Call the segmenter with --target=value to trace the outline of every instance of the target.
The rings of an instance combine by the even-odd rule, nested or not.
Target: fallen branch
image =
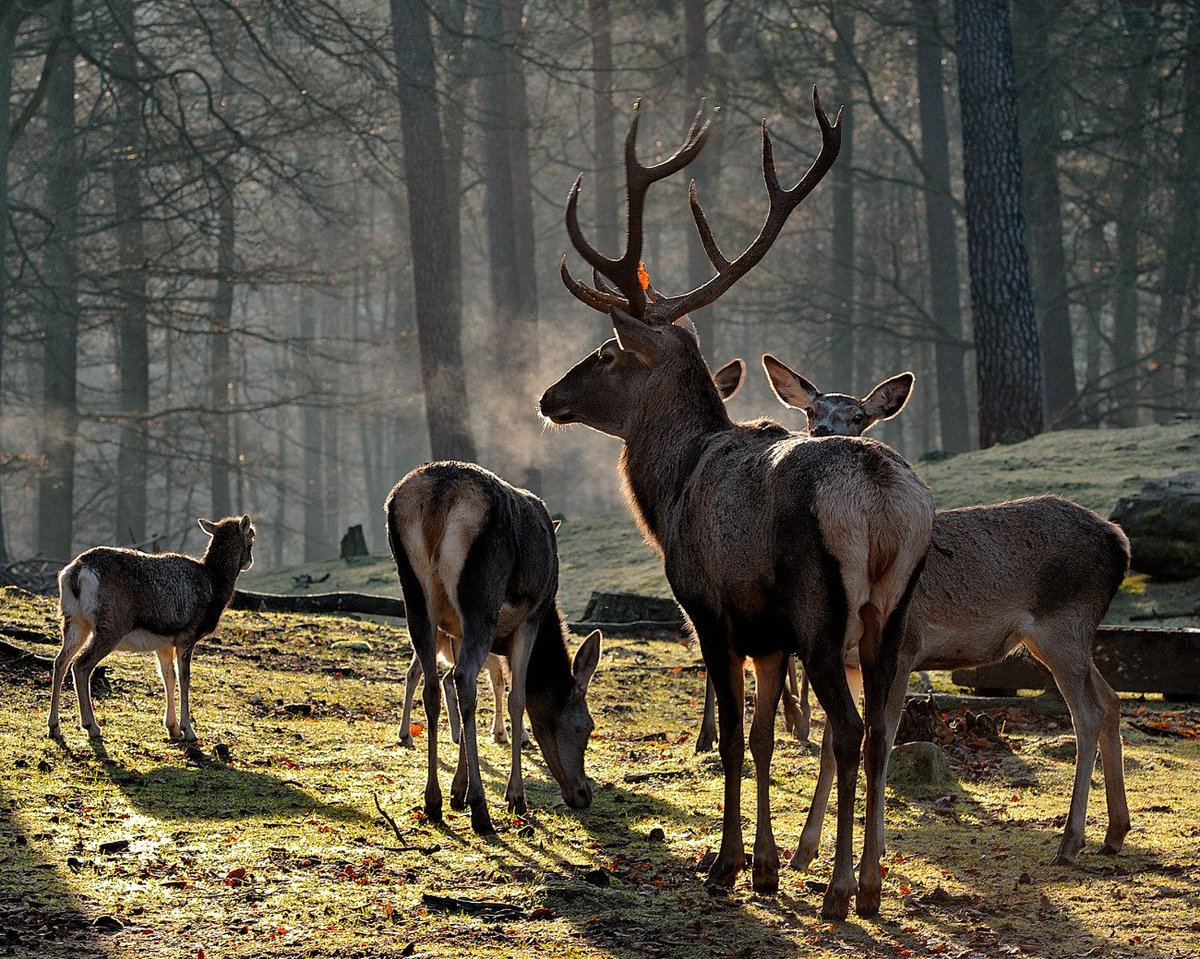
[[[679,770],[664,770],[662,771],[628,774],[623,777],[623,781],[627,783],[640,783],[660,778],[673,778],[685,775],[687,771]]]
[[[503,920],[527,918],[526,910],[512,903],[489,900],[478,900],[424,893],[421,898],[426,906],[444,911],[458,911],[493,919]]]
[[[301,595],[262,593],[235,590],[229,609],[263,612],[308,613],[352,613],[405,618],[405,607],[402,599],[372,594],[349,592],[336,592]]]
[[[393,819],[382,806],[377,794],[373,793],[372,797],[377,810],[393,832],[397,839],[403,842],[406,838],[406,834],[402,833]],[[427,856],[440,850],[440,845],[425,846],[413,844],[406,844],[398,847],[382,847],[389,851],[401,853],[414,851],[419,852]]]
[[[373,793],[373,800],[377,810],[385,821],[390,827],[398,840],[404,841],[405,837],[401,832],[393,819],[386,811],[381,804],[377,793]]]

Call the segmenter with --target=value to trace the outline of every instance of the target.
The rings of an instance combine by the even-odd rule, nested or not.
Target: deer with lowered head
[[[997,504],[939,511],[935,516],[927,561],[913,595],[886,713],[886,735],[893,742],[904,704],[908,676],[913,670],[968,668],[996,662],[1022,646],[1049,669],[1069,709],[1076,736],[1076,761],[1073,791],[1064,833],[1053,862],[1060,865],[1073,863],[1082,849],[1091,776],[1099,745],[1106,789],[1108,826],[1101,854],[1119,853],[1131,825],[1124,786],[1119,699],[1093,663],[1092,650],[1097,629],[1127,571],[1131,552],[1123,530],[1084,507],[1055,496],[1038,496]],[[831,435],[855,436],[904,408],[914,379],[910,372],[891,377],[864,398],[822,392],[769,353],[761,359],[773,390],[782,404],[805,412],[811,424],[825,424]],[[819,783],[792,865],[804,869],[815,857],[834,773],[830,736],[823,738]],[[851,686],[857,686],[857,661],[846,658]]]
[[[799,653],[830,723],[838,779],[837,854],[822,908],[824,918],[843,919],[855,894],[859,913],[872,914],[879,909],[881,835],[868,829],[858,883],[853,872],[853,796],[864,731],[842,668],[846,647],[858,648],[866,676],[868,823],[875,824],[886,766],[883,714],[911,583],[928,546],[933,509],[931,493],[902,458],[886,447],[865,439],[811,440],[770,422],[736,424],[730,420],[686,314],[712,304],[763,258],[793,211],[829,170],[840,148],[840,119],[830,124],[814,92],[814,107],[822,135],[822,150],[810,169],[791,190],[779,186],[770,137],[763,126],[763,172],[770,203],[765,225],[743,253],[730,261],[718,249],[692,186],[690,206],[715,276],[687,293],[669,297],[641,283],[643,203],[650,185],[684,168],[702,149],[709,128],[700,110],[681,149],[661,163],[645,167],[636,156],[637,115],[625,143],[629,230],[625,252],[618,260],[599,253],[583,237],[577,219],[579,179],[568,198],[566,220],[573,246],[594,269],[592,287],[572,277],[563,258],[563,283],[583,303],[610,316],[616,334],[543,393],[540,412],[555,424],[579,423],[624,441],[619,466],[630,506],[647,537],[663,556],[667,578],[698,639],[718,700],[724,788],[722,840],[708,882],[731,886],[744,866],[741,809],[744,662],[753,660],[759,694],[749,741],[756,771],[757,815],[752,878],[757,891],[777,890],[779,858],[771,828],[770,777],[775,717],[789,653]]]
[[[492,652],[508,658],[512,681],[508,704],[511,727],[512,766],[506,793],[508,809],[524,813],[527,807],[521,764],[524,713],[528,712],[534,735],[566,805],[580,810],[591,804],[592,790],[584,771],[584,752],[594,726],[586,701],[588,686],[599,661],[601,633],[589,634],[572,659],[568,652],[562,617],[557,605],[558,565],[554,528],[545,504],[534,494],[514,487],[475,464],[436,461],[414,469],[393,488],[385,503],[388,539],[404,596],[410,634],[426,678],[422,694],[429,733],[425,814],[434,823],[442,819],[442,792],[438,782],[437,737],[440,695],[437,677],[438,631],[454,638],[458,647],[452,677],[460,718],[459,757],[451,788],[451,808],[470,808],[472,828],[478,833],[494,832],[482,786],[475,721],[478,673]]]
[[[252,566],[255,531],[248,515],[215,521],[200,519],[197,524],[211,539],[201,558],[173,553],[149,554],[127,548],[97,547],[82,553],[60,572],[58,579],[63,645],[55,659],[48,727],[51,738],[60,738],[59,703],[66,670],[71,667],[82,726],[93,739],[102,736],[92,708],[90,681],[96,667],[111,651],[155,652],[166,698],[164,725],[170,737],[196,741],[189,705],[191,657],[198,641],[214,631],[233,594],[237,575]],[[177,718],[175,695],[178,669],[179,713]]]

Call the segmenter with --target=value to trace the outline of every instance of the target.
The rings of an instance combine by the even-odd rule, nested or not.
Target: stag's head
[[[762,127],[763,173],[770,204],[766,220],[757,238],[735,260],[726,259],[715,241],[692,182],[688,195],[699,238],[716,275],[689,292],[668,297],[651,286],[641,260],[645,198],[650,185],[686,167],[702,150],[710,128],[702,105],[683,144],[671,157],[647,168],[636,156],[637,113],[632,122],[625,147],[628,206],[627,247],[621,258],[604,256],[587,242],[579,226],[577,212],[582,177],[576,180],[568,199],[565,222],[574,247],[593,270],[593,286],[574,279],[563,256],[559,272],[568,290],[589,307],[610,316],[615,336],[578,363],[542,396],[539,407],[544,417],[557,424],[580,423],[625,440],[648,415],[656,419],[670,414],[676,400],[683,400],[690,413],[709,409],[715,417],[725,418],[720,390],[702,357],[694,328],[687,314],[712,304],[760,261],[779,235],[789,215],[812,190],[831,167],[840,147],[841,114],[830,124],[814,88],[814,108],[822,133],[822,151],[799,182],[789,190],[780,186],[774,165],[772,143],[765,121]]]
[[[809,433],[814,436],[860,436],[878,422],[890,419],[903,410],[910,396],[915,379],[913,372],[904,372],[881,382],[863,397],[837,393],[821,393],[813,383],[794,371],[770,354],[762,356],[762,362],[776,397],[786,406],[803,411],[807,415]]]

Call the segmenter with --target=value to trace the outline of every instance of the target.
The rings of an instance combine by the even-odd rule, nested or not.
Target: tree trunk
[[[11,108],[12,74],[17,31],[25,12],[18,4],[6,4],[0,11],[0,404],[3,400],[3,377],[6,323],[7,319],[7,271],[6,266],[7,240],[9,227],[8,202]],[[4,522],[2,488],[0,488],[0,563],[7,564],[9,560]]]
[[[141,174],[144,148],[141,121],[143,94],[137,79],[138,59],[135,47],[135,20],[132,0],[113,0],[111,7],[116,23],[111,53],[117,117],[112,159],[114,209],[116,218],[118,315],[117,322],[120,411],[123,416],[117,462],[116,542],[142,543],[146,537],[148,446],[145,418],[149,408],[149,353],[147,311],[147,254],[142,223]]]
[[[1013,4],[1015,49],[1018,67],[1018,97],[1024,173],[1024,196],[1032,258],[1034,305],[1041,339],[1045,414],[1052,424],[1069,425],[1075,422],[1073,407],[1077,391],[1064,250],[1062,205],[1057,166],[1060,123],[1061,58],[1050,48],[1049,36],[1063,9],[1061,0],[1018,0]]]
[[[210,397],[212,412],[209,431],[211,442],[210,470],[212,515],[216,518],[232,515],[230,481],[230,426],[228,410],[233,379],[230,353],[234,290],[233,277],[235,266],[235,210],[232,184],[222,177],[218,195],[217,280],[214,300],[211,338]]]
[[[618,216],[618,193],[614,176],[615,162],[615,111],[613,103],[613,73],[611,21],[609,0],[586,0],[592,55],[593,112],[595,172],[595,226],[599,249],[607,255],[616,256],[619,252],[620,230]]]
[[[414,281],[421,364],[431,448],[435,459],[475,459],[461,346],[461,296],[456,284],[457,266],[453,261],[452,223],[439,118],[429,9],[421,0],[390,0],[405,162]]]
[[[834,75],[837,88],[834,102],[843,104],[841,151],[831,173],[832,193],[832,285],[833,301],[830,316],[830,381],[836,390],[853,389],[854,375],[854,278],[855,219],[853,172],[853,99],[855,67],[854,58],[855,22],[852,15],[833,16],[834,40]]]
[[[963,326],[959,289],[958,251],[950,181],[949,134],[944,100],[942,59],[944,51],[938,35],[936,0],[914,0],[914,10],[917,27],[917,71],[922,160],[925,180],[924,199],[929,262],[930,306],[936,333],[935,348],[936,382],[942,450],[948,453],[965,453],[971,446],[964,367]]]
[[[963,157],[968,237],[968,253],[979,395],[980,445],[985,449],[1004,439],[1028,438],[1041,432],[1043,425],[1039,336],[1034,318],[1021,208],[1021,168],[1011,36],[1007,0],[956,0],[958,66],[963,134]]]
[[[302,377],[308,396],[302,411],[303,473],[302,501],[303,505],[303,556],[305,564],[328,558],[325,537],[325,518],[322,475],[322,435],[321,412],[315,404],[315,396],[322,392],[314,343],[316,331],[312,290],[307,287],[301,288],[299,310],[299,329],[302,353]]]
[[[1190,52],[1183,67],[1182,121],[1171,179],[1172,185],[1171,222],[1162,273],[1160,307],[1155,327],[1154,359],[1146,390],[1160,420],[1167,420],[1174,412],[1189,408],[1194,383],[1188,386],[1185,375],[1186,354],[1184,339],[1190,292],[1195,281],[1197,226],[1197,207],[1200,202],[1200,185],[1196,182],[1200,171],[1200,66],[1197,62],[1197,51],[1200,46],[1200,14],[1192,6],[1189,10],[1185,50]]]
[[[74,482],[77,424],[77,343],[80,313],[76,251],[77,233],[77,209],[82,178],[75,110],[75,44],[71,41],[73,10],[70,0],[61,5],[59,29],[66,39],[57,49],[50,70],[46,104],[46,117],[51,139],[46,192],[50,230],[45,249],[45,274],[50,288],[44,326],[42,435],[44,466],[39,478],[37,539],[39,555],[68,561],[72,556]]]
[[[684,83],[686,100],[685,123],[689,125],[700,100],[711,95],[711,88],[705,0],[683,0]],[[684,227],[689,288],[699,287],[713,275],[712,269],[689,216]],[[716,179],[712,153],[703,151],[690,166],[688,179],[696,181],[699,194],[711,209],[715,199]],[[715,319],[712,307],[707,307],[691,317],[698,334],[702,351],[711,364],[716,362],[714,337]]]
[[[1155,0],[1120,0],[1127,37],[1128,65],[1126,71],[1126,90],[1117,127],[1120,132],[1119,159],[1113,179],[1120,184],[1116,228],[1117,261],[1115,278],[1113,344],[1114,422],[1123,427],[1137,423],[1139,238],[1144,208],[1144,161],[1146,116],[1149,94],[1151,66],[1157,41],[1154,7]]]

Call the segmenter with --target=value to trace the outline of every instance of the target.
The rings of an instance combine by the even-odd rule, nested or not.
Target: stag
[[[560,270],[565,285],[583,303],[610,316],[617,338],[608,340],[547,390],[539,402],[542,415],[555,424],[579,423],[624,441],[620,469],[631,510],[664,560],[666,576],[698,639],[718,700],[724,788],[722,840],[707,881],[731,886],[744,866],[741,811],[744,663],[753,660],[759,694],[749,740],[756,768],[757,816],[751,881],[760,893],[778,889],[779,854],[772,835],[769,790],[775,719],[789,653],[800,654],[831,727],[838,786],[837,853],[822,907],[824,918],[845,918],[852,897],[860,915],[879,910],[883,786],[887,755],[883,713],[912,582],[927,548],[933,513],[932,495],[906,462],[889,448],[865,439],[810,439],[770,422],[736,424],[730,420],[687,315],[716,301],[761,260],[779,235],[788,217],[830,169],[840,147],[840,115],[830,124],[814,89],[813,104],[822,135],[821,154],[792,189],[779,185],[767,124],[762,126],[762,162],[770,209],[759,235],[733,260],[725,258],[714,239],[692,183],[689,204],[715,275],[691,291],[669,297],[644,284],[640,272],[645,198],[650,185],[683,169],[702,150],[709,128],[702,105],[680,150],[658,164],[645,167],[636,157],[637,113],[625,143],[628,202],[627,246],[619,259],[597,252],[582,235],[577,216],[581,177],[567,199],[566,224],[573,246],[593,268],[594,286],[574,279],[564,256]],[[853,797],[864,731],[842,669],[847,646],[859,650],[866,680],[867,835],[857,883],[853,867]]]

